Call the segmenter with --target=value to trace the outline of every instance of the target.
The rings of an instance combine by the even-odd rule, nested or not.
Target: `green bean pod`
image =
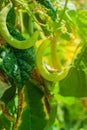
[[[49,72],[45,66],[43,59],[45,49],[50,45],[51,41],[50,39],[45,39],[42,44],[41,44],[37,50],[36,59],[37,66],[39,71],[43,78],[49,81],[55,81],[53,82],[60,80],[61,80],[67,76],[65,75],[67,75],[70,68],[71,67],[66,67],[63,69],[61,69],[63,70],[57,73],[53,73]]]
[[[1,34],[8,44],[9,44],[13,47],[19,49],[26,49],[32,47],[35,43],[36,42],[39,35],[39,32],[38,31],[34,32],[32,36],[31,37],[31,38],[21,41],[18,40],[13,37],[9,32],[6,24],[6,20],[8,13],[10,10],[12,6],[12,4],[10,3],[0,11],[0,32]]]

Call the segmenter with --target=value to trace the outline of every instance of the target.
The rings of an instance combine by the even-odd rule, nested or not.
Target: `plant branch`
[[[66,0],[65,3],[64,8],[62,13],[58,24],[60,24],[64,16],[67,6],[68,0]]]

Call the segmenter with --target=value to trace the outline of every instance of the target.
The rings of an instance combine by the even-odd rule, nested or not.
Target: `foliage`
[[[2,0],[0,3],[0,26],[2,26],[0,32],[0,130],[30,130],[78,130],[87,129],[87,80],[87,41],[86,37],[87,33],[86,26],[87,28],[87,10],[86,1],[63,0],[62,2],[59,0],[22,0],[8,0],[6,1]],[[29,48],[18,48],[18,43],[23,43],[27,39],[31,39],[30,44]],[[10,11],[8,12],[7,17],[5,14],[1,15],[2,10],[6,7],[10,7]],[[32,39],[31,38],[35,32],[38,32],[38,39]],[[12,39],[12,41],[16,46],[12,46],[9,44],[9,40],[6,39],[11,36],[10,43]]]

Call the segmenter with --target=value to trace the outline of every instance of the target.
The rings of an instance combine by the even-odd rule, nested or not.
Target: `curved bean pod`
[[[31,37],[31,38],[21,41],[20,41],[16,39],[10,34],[6,25],[6,21],[7,15],[12,6],[11,2],[10,4],[9,4],[1,10],[0,15],[0,32],[1,34],[8,44],[9,44],[13,47],[19,49],[26,49],[32,47],[36,41],[38,37],[39,33],[38,31],[34,32],[32,36]]]
[[[50,39],[45,39],[42,44],[41,44],[37,50],[36,59],[37,66],[39,71],[43,78],[49,81],[56,81],[61,80],[67,76],[65,75],[67,75],[70,68],[71,67],[66,67],[63,69],[62,70],[62,71],[57,73],[53,73],[49,72],[45,66],[43,59],[45,49],[49,46],[51,42]]]

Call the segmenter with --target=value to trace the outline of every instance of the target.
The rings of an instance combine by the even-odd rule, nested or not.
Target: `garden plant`
[[[87,73],[87,4],[86,0],[81,1],[81,0],[24,0],[0,0],[0,130],[87,130]]]

